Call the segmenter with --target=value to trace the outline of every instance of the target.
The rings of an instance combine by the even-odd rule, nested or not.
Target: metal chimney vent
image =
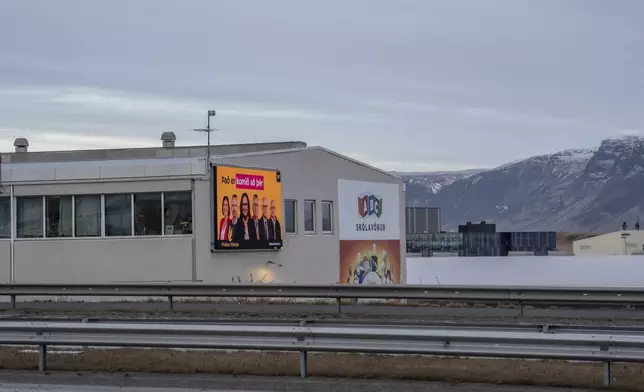
[[[15,152],[20,153],[27,152],[29,144],[28,140],[25,138],[16,138],[14,142]]]
[[[174,132],[163,132],[161,136],[162,143],[164,148],[171,148],[175,147],[176,136]]]

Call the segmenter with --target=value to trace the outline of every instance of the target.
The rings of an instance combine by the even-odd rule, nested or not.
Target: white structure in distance
[[[644,251],[644,231],[634,230],[623,230],[575,241],[573,243],[573,251],[576,256],[607,255],[621,255],[642,254]]]
[[[527,256],[525,257],[407,257],[407,284],[441,285],[492,286],[543,286],[564,287],[569,286],[592,287],[644,287],[644,256],[610,256],[606,257],[588,256],[547,256],[543,257]]]

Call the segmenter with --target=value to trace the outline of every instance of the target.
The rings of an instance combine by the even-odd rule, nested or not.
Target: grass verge
[[[309,357],[309,375],[316,377],[337,377],[367,379],[401,379],[455,382],[475,382],[499,384],[528,385],[587,388],[601,388],[603,384],[603,366],[599,363],[574,363],[557,361],[450,358],[417,356],[402,356],[320,353],[311,353]],[[263,352],[184,351],[154,349],[86,349],[80,354],[56,354],[54,348],[49,348],[48,365],[50,370],[82,372],[92,371],[113,372],[209,373],[222,374],[274,376],[299,376],[299,353]],[[612,368],[613,386],[616,390],[644,391],[644,364],[614,364]],[[37,354],[18,348],[0,348],[0,368],[11,370],[37,369]]]

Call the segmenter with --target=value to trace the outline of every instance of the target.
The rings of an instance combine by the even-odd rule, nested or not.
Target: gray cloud
[[[186,130],[203,125],[205,110],[217,108],[216,126],[225,129],[216,135],[219,142],[242,142],[297,139],[331,148],[390,170],[426,170],[498,165],[528,155],[598,144],[602,138],[620,133],[644,131],[644,114],[639,107],[644,98],[644,77],[640,71],[644,62],[644,4],[637,0],[544,1],[406,0],[397,2],[369,0],[310,2],[297,1],[115,0],[108,2],[81,0],[7,0],[0,3],[0,150],[9,150],[15,136],[29,135],[34,149],[156,144],[161,131],[174,130],[183,144],[200,142],[199,136]]]

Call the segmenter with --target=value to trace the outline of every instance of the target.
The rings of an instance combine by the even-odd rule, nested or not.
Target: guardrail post
[[[12,295],[10,296],[11,298],[11,306],[12,310],[15,310],[16,308],[16,295]]]
[[[523,317],[524,315],[524,305],[523,301],[519,301],[519,317]]]
[[[342,298],[337,298],[337,313],[342,313]]]
[[[307,351],[305,350],[301,350],[300,353],[300,374],[301,378],[307,378],[308,374],[308,360]],[[300,327],[305,327],[306,321],[307,320],[301,320],[300,323]],[[303,338],[298,338],[298,340],[302,340],[305,338],[301,337]]]
[[[172,311],[174,311],[174,307],[173,296],[168,296],[168,298],[171,312]]]
[[[39,348],[39,371],[43,372],[47,370],[47,346],[43,344],[41,344]]]
[[[610,387],[611,383],[611,362],[604,362],[604,384],[603,386],[607,388]]]

